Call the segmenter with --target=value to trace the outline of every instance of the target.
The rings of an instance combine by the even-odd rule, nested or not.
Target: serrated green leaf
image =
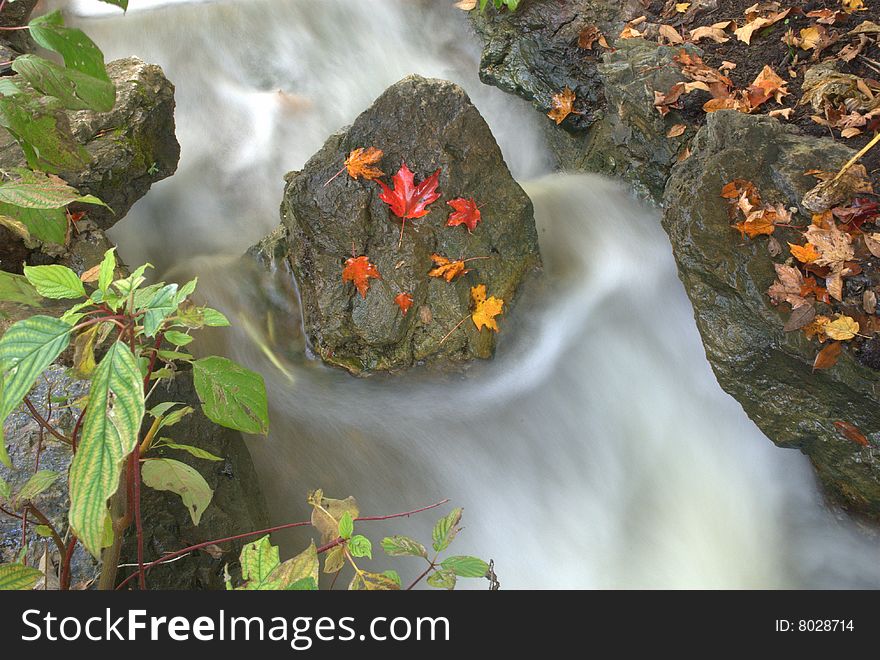
[[[21,502],[31,501],[54,484],[60,476],[57,472],[49,470],[40,470],[30,477],[30,478],[18,492],[15,497],[16,501]]]
[[[44,242],[59,245],[64,245],[67,237],[68,221],[64,208],[44,209],[24,208],[10,204],[0,203],[0,215],[7,217],[21,224],[31,236]]]
[[[352,581],[349,586],[349,590],[366,590],[370,591],[393,590],[399,590],[400,586],[394,579],[384,574],[371,573],[365,572],[356,573]]]
[[[145,409],[142,377],[136,358],[125,344],[116,340],[110,347],[98,366],[94,374],[81,433],[81,441],[70,467],[70,524],[80,540],[93,556],[98,556],[102,548],[108,499],[118,489],[123,460],[137,447],[138,436]]]
[[[52,299],[75,299],[87,297],[82,281],[73,270],[61,265],[47,265],[45,266],[24,266],[24,274],[28,281],[34,286],[38,293],[44,297]]]
[[[396,571],[392,570],[383,571],[382,575],[386,577],[397,585],[397,588],[400,589],[401,587],[401,579],[399,575]]]
[[[36,568],[25,566],[21,564],[0,564],[0,591],[19,590],[31,590],[36,583],[43,577],[43,573]]]
[[[144,326],[144,332],[147,337],[155,337],[162,323],[169,315],[175,311],[177,307],[177,303],[175,298],[178,288],[178,284],[170,284],[161,288],[148,303],[142,307],[146,312],[143,320]]]
[[[176,346],[181,347],[186,346],[193,341],[193,337],[182,332],[171,330],[169,330],[164,333],[164,338],[170,343]]]
[[[384,538],[381,542],[382,547],[386,554],[393,556],[419,556],[427,558],[427,550],[422,544],[415,540],[405,536],[396,535]]]
[[[103,54],[94,42],[79,29],[65,27],[61,11],[55,11],[32,19],[28,24],[31,37],[40,45],[47,49],[60,54],[63,58],[66,67],[99,80],[110,81],[105,67]]]
[[[452,590],[456,587],[457,579],[455,573],[451,570],[446,569],[442,569],[435,572],[427,578],[427,583],[432,587]]]
[[[178,351],[164,350],[157,350],[157,355],[161,358],[168,361],[181,361],[190,362],[194,359],[194,355],[187,353]]]
[[[240,554],[240,561],[242,576],[244,583],[240,590],[264,590],[268,583],[268,579],[271,574],[280,564],[279,552],[277,546],[272,545],[268,535],[251,543],[244,545]]]
[[[194,384],[206,416],[212,421],[220,425],[247,433],[267,435],[269,426],[267,397],[263,377],[259,374],[244,368],[225,358],[217,357],[209,357],[193,361]]]
[[[81,303],[78,303],[69,309],[60,317],[62,321],[69,323],[73,325],[77,324],[84,314],[80,313],[82,309],[85,309],[93,304],[91,300],[88,300]]]
[[[198,525],[202,515],[213,497],[213,491],[199,472],[187,464],[171,459],[160,458],[148,460],[143,464],[142,475],[144,484],[156,490],[169,491],[180,496],[192,520],[194,525]]]
[[[173,449],[184,451],[197,458],[212,461],[222,461],[224,459],[202,449],[197,447],[172,442],[165,438],[161,438],[164,440],[164,446]]]
[[[22,304],[34,307],[39,307],[43,304],[41,298],[34,287],[30,284],[24,276],[10,273],[4,271],[0,271],[0,300]]]
[[[350,553],[355,557],[366,557],[372,560],[372,545],[369,539],[362,535],[353,535],[348,543]]]
[[[479,558],[468,556],[451,556],[442,561],[441,565],[444,569],[451,570],[459,577],[470,577],[475,578],[484,577],[488,572],[489,568],[488,564]]]
[[[19,178],[15,180],[0,183],[0,202],[20,208],[49,210],[62,208],[74,202],[86,203],[107,206],[102,202],[92,195],[82,195],[62,179],[54,175],[31,171],[20,168],[16,170]]]
[[[300,579],[286,587],[285,590],[294,591],[318,591],[318,586],[316,582],[313,578],[309,577]]]
[[[78,171],[85,167],[91,160],[89,153],[75,140],[70,130],[69,121],[63,112],[45,104],[40,99],[24,94],[12,96],[0,97],[0,124],[10,132],[22,149],[29,167],[44,172]]]
[[[147,263],[139,267],[127,277],[113,282],[113,286],[118,292],[122,299],[128,298],[130,294],[141,286],[145,280],[144,274],[148,268],[153,268],[152,264]],[[142,306],[138,302],[137,291],[135,294],[135,306],[138,307]],[[155,285],[157,291],[162,285]]]
[[[115,253],[116,248],[114,247],[105,252],[99,271],[98,286],[99,290],[105,293],[107,292],[111,283],[112,283],[117,263]]]
[[[99,112],[107,112],[113,109],[116,97],[116,89],[112,81],[91,76],[75,69],[60,66],[39,56],[26,54],[20,56],[13,61],[12,68],[18,73],[35,89],[42,93],[59,99],[66,109],[75,110],[90,109]]]
[[[69,344],[69,336],[72,326],[64,321],[48,316],[36,315],[18,322],[9,327],[0,340],[0,461],[11,467],[5,448],[1,423],[19,406],[39,375],[54,361]]]
[[[456,508],[443,518],[440,519],[435,526],[432,533],[434,550],[440,552],[444,550],[448,547],[459,531],[458,524],[460,521],[463,510],[460,508]]]
[[[338,530],[339,537],[346,539],[350,539],[353,533],[354,525],[350,511],[345,511],[342,515],[339,521]]]
[[[207,308],[202,308],[202,321],[205,326],[210,327],[227,327],[231,325],[226,316],[214,309],[205,307]]]
[[[175,297],[175,306],[179,305],[187,298],[195,292],[198,282],[198,278],[194,278],[182,286],[178,291]]]

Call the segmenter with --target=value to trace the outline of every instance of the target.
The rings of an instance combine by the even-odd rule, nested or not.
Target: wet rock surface
[[[675,168],[666,188],[663,224],[671,240],[680,275],[694,307],[695,316],[709,360],[721,386],[734,397],[765,434],[779,446],[798,448],[810,458],[827,490],[852,509],[880,517],[880,473],[870,448],[861,446],[843,436],[834,426],[835,420],[854,424],[875,440],[880,425],[876,371],[861,365],[850,351],[844,350],[837,365],[826,371],[811,370],[818,344],[808,341],[801,332],[782,332],[787,310],[773,306],[765,292],[776,278],[765,240],[742,240],[730,226],[726,202],[718,195],[723,185],[738,177],[753,181],[766,201],[780,201],[788,207],[797,206],[816,180],[803,172],[845,163],[853,151],[828,139],[807,136],[768,117],[723,111],[711,114],[692,144],[693,155]]]
[[[511,176],[489,128],[461,88],[449,82],[412,76],[392,86],[348,128],[332,137],[301,171],[288,174],[282,209],[282,222],[287,234],[288,256],[301,293],[306,334],[314,351],[327,362],[357,373],[405,368],[420,363],[443,366],[492,355],[496,336],[485,328],[481,333],[470,321],[444,339],[471,311],[470,287],[485,283],[489,294],[504,299],[506,314],[523,279],[541,266],[531,201]],[[353,149],[374,146],[385,151],[380,166],[387,182],[405,161],[419,182],[439,169],[439,199],[431,204],[428,216],[406,222],[402,243],[398,248],[401,222],[378,197],[382,189],[374,182],[341,176],[325,186]],[[373,280],[365,299],[341,275],[347,257],[367,255],[383,277]],[[446,202],[457,197],[474,198],[482,207],[482,221],[471,235],[464,226],[446,226],[451,209]],[[451,258],[489,257],[468,263],[471,272],[451,283],[426,275],[432,267],[432,252]],[[413,295],[413,305],[405,316],[393,301],[401,291]]]

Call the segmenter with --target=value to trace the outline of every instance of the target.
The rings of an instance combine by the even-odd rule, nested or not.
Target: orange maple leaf
[[[469,272],[465,267],[465,260],[451,260],[439,254],[432,254],[431,258],[436,267],[431,269],[427,274],[432,277],[443,278],[448,282],[452,282],[456,278]]]
[[[413,297],[409,293],[403,292],[395,297],[394,301],[399,307],[403,315],[405,315],[411,307],[413,303]]]
[[[471,293],[472,299],[476,307],[471,316],[474,323],[478,330],[481,330],[484,326],[496,332],[500,331],[494,316],[499,315],[502,311],[504,300],[491,296],[487,298],[486,287],[483,283],[471,288]]]
[[[375,166],[381,159],[383,155],[383,150],[371,146],[366,148],[357,148],[350,153],[344,164],[350,176],[355,179],[361,177],[367,180],[372,180],[384,175],[384,172]]]
[[[811,263],[820,257],[820,255],[813,244],[808,243],[803,246],[788,243],[792,255],[799,261],[803,263]]]
[[[361,295],[365,299],[370,285],[369,278],[381,279],[381,275],[375,265],[370,262],[367,256],[351,257],[346,261],[342,273],[342,278],[343,282],[352,281]]]
[[[561,123],[572,113],[577,114],[573,109],[573,104],[576,99],[575,93],[567,86],[560,92],[551,96],[551,109],[547,116],[554,120],[557,125]]]
[[[456,226],[464,224],[471,234],[481,220],[481,213],[474,199],[457,198],[446,202],[455,210],[450,215],[447,222],[447,226]]]

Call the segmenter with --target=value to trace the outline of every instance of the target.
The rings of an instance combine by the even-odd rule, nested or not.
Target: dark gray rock
[[[869,448],[864,448],[839,434],[833,422],[845,421],[856,425],[876,442],[880,433],[880,407],[876,388],[878,372],[859,365],[849,350],[844,350],[837,365],[828,371],[811,372],[818,344],[809,342],[801,332],[784,333],[782,327],[788,312],[772,305],[766,291],[776,277],[765,239],[742,241],[727,216],[727,202],[718,196],[723,185],[738,177],[754,181],[764,200],[796,207],[816,180],[803,173],[811,168],[833,169],[847,161],[853,151],[828,139],[807,136],[768,117],[725,111],[710,114],[692,144],[693,155],[674,169],[666,190],[663,224],[669,235],[681,278],[691,300],[708,359],[722,387],[739,401],[750,418],[779,446],[799,449],[809,457],[828,491],[852,510],[880,517],[880,468]]]
[[[484,11],[471,11],[475,28],[484,45],[480,65],[480,77],[482,81],[532,102],[538,110],[546,114],[551,108],[551,97],[568,86],[576,95],[575,110],[584,114],[572,114],[562,123],[562,127],[574,131],[586,129],[602,116],[603,90],[596,67],[598,50],[588,52],[577,46],[579,34],[587,25],[595,25],[604,30],[612,24],[620,22],[620,3],[604,0],[539,0],[522,3],[517,11],[497,10],[491,5]]]
[[[289,256],[301,293],[306,332],[313,348],[325,361],[357,373],[404,368],[422,362],[443,365],[492,355],[496,336],[490,330],[477,331],[473,323],[465,323],[445,341],[441,340],[470,312],[470,286],[485,283],[489,294],[505,299],[507,313],[523,278],[541,265],[531,202],[511,176],[489,128],[462,89],[452,83],[412,76],[392,86],[346,130],[331,137],[301,171],[288,174],[281,219],[288,233]],[[381,190],[376,183],[342,176],[325,186],[352,149],[374,145],[386,152],[380,164],[388,181],[405,160],[420,181],[440,168],[439,189],[442,195],[423,218],[407,221],[401,249],[397,249],[401,223],[379,198]],[[365,300],[341,276],[343,265],[351,254],[368,256],[384,278],[373,281]],[[483,220],[471,235],[464,226],[446,227],[450,209],[445,202],[456,197],[473,197],[482,205]],[[469,263],[473,272],[451,283],[427,276],[434,251],[450,258],[490,257]],[[411,293],[414,305],[405,317],[393,301],[399,292]]]

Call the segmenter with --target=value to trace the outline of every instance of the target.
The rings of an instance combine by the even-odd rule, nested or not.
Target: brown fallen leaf
[[[684,134],[688,126],[684,124],[674,124],[667,132],[665,137],[670,138],[678,137]]]
[[[791,305],[792,309],[809,304],[802,294],[802,289],[804,282],[803,276],[798,268],[781,264],[774,264],[777,276],[777,280],[771,285],[767,292],[771,299],[776,304],[785,302]]]
[[[835,421],[834,426],[838,428],[842,435],[855,443],[865,447],[869,446],[869,442],[866,436],[854,425],[848,422],[842,421]]]
[[[776,109],[772,110],[767,114],[771,117],[777,118],[781,118],[786,120],[790,119],[794,112],[794,108],[783,108],[781,109]]]
[[[698,27],[689,31],[690,39],[693,43],[698,43],[702,40],[706,39],[710,39],[716,43],[724,43],[730,40],[725,30],[732,24],[732,21],[724,21],[708,26]]]
[[[862,304],[865,312],[872,315],[876,313],[877,305],[877,296],[875,291],[868,289],[863,292],[863,300]]]
[[[788,243],[791,253],[796,259],[802,263],[810,263],[815,261],[820,258],[820,254],[816,250],[815,246],[809,243],[803,246],[795,245],[791,243]]]
[[[547,116],[554,120],[558,126],[571,114],[578,114],[573,109],[573,104],[576,99],[575,93],[567,86],[562,91],[552,96],[551,101],[551,109],[548,113]]]
[[[670,45],[676,45],[684,43],[684,40],[675,28],[669,25],[661,24],[659,27],[659,33],[662,38],[661,43],[666,43]]]
[[[845,262],[854,259],[854,251],[852,245],[852,237],[833,226],[827,230],[811,224],[804,233],[807,240],[815,249],[819,256],[812,261],[817,265],[830,267],[834,271],[842,270]]]
[[[811,323],[815,319],[816,315],[815,307],[811,304],[806,304],[794,308],[789,318],[783,327],[783,332],[792,332],[803,328]]]
[[[757,3],[745,11],[746,24],[734,31],[735,36],[744,43],[749,44],[755,32],[771,26],[787,17],[791,10],[790,8],[779,11],[779,2],[772,2],[768,3]]]
[[[825,326],[830,322],[830,318],[824,315],[820,315],[802,329],[807,339],[811,340],[815,337],[820,343],[824,343],[827,339],[824,330]]]
[[[813,370],[829,369],[837,363],[842,349],[842,344],[839,342],[832,342],[819,351],[814,359]]]
[[[746,91],[746,96],[749,106],[749,111],[753,110],[772,98],[778,103],[781,103],[783,97],[789,94],[784,80],[776,74],[770,66],[765,65],[752,84]]]
[[[580,33],[578,39],[578,47],[585,50],[592,50],[595,43],[599,42],[599,45],[606,49],[611,50],[606,38],[596,25],[587,25]]]
[[[873,233],[869,235],[864,233],[864,239],[866,246],[871,254],[876,257],[880,258],[880,233]]]
[[[82,282],[89,283],[98,281],[100,273],[101,268],[101,264],[99,264],[87,270],[80,275],[80,279]]]
[[[465,260],[451,260],[444,256],[437,254],[432,254],[431,258],[436,266],[427,273],[431,277],[442,278],[447,282],[451,282],[455,279],[469,272],[465,267]]]

